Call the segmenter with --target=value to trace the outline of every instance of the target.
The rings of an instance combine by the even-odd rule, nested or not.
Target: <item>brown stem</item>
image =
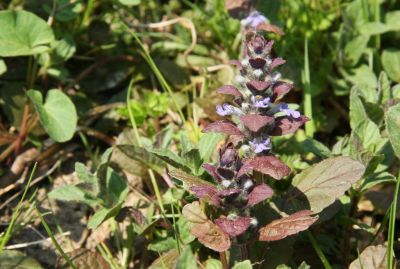
[[[226,254],[225,252],[220,252],[220,259],[222,264],[222,268],[225,269],[229,269],[228,266],[228,264]]]
[[[345,266],[348,267],[349,259],[350,246],[350,242],[352,230],[352,225],[350,224],[345,224],[345,230],[343,252],[343,261]],[[353,198],[352,196],[351,207],[349,213],[349,217],[352,218],[356,212],[357,206],[359,200],[359,196],[356,194],[354,194]]]

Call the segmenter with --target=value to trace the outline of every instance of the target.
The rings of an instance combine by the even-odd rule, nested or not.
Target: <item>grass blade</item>
[[[396,184],[394,195],[391,207],[389,223],[388,234],[388,253],[387,257],[388,259],[387,264],[387,268],[389,269],[393,269],[393,257],[394,253],[393,248],[395,236],[394,231],[395,233],[395,224],[396,218],[397,202],[400,183],[400,173],[399,175]]]

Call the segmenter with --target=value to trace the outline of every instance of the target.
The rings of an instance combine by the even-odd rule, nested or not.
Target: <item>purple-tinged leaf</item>
[[[242,217],[230,218],[223,216],[215,220],[216,225],[220,227],[225,233],[232,237],[234,237],[242,234],[247,230],[250,225],[251,221],[251,217]]]
[[[229,64],[234,65],[240,68],[242,68],[242,65],[240,61],[238,60],[231,60],[230,59]]]
[[[249,161],[243,166],[247,166],[244,168],[242,166],[241,170],[247,171],[250,169],[257,171],[270,176],[277,180],[279,180],[286,176],[290,174],[290,168],[280,160],[277,158],[273,156],[259,156]]]
[[[276,101],[280,100],[282,98],[293,88],[293,85],[294,84],[281,81],[280,81],[276,83],[275,84],[273,88],[273,100]]]
[[[242,97],[242,95],[239,90],[235,87],[231,85],[225,85],[221,87],[217,90],[218,93],[223,94],[232,95],[238,97]]]
[[[283,59],[279,57],[277,58],[275,58],[272,62],[270,66],[270,68],[271,70],[277,67],[278,66],[282,65],[283,64],[287,62]]]
[[[242,190],[240,189],[229,188],[231,189],[227,189],[218,191],[218,194],[219,196],[224,198],[225,197],[233,196],[238,194],[242,192]]]
[[[209,201],[212,204],[216,206],[219,206],[220,204],[220,200],[218,196],[218,192],[216,188],[208,185],[199,185],[197,186],[193,186],[189,189],[200,199],[205,199]]]
[[[260,184],[260,185],[255,186],[248,196],[248,201],[247,206],[250,207],[265,200],[266,199],[271,198],[274,192],[268,185],[264,184]]]
[[[284,117],[280,117],[276,118],[275,126],[273,130],[269,133],[272,136],[279,136],[288,134],[293,133],[303,125],[303,124],[309,120],[306,116],[300,116],[300,117],[295,119],[295,118],[283,116]]]
[[[319,216],[310,216],[314,213],[309,210],[302,210],[286,217],[273,221],[264,227],[259,230],[259,241],[275,241],[280,240],[288,236],[296,234],[309,228],[312,224],[316,222]]]
[[[280,36],[284,35],[285,34],[281,28],[275,25],[266,23],[261,23],[263,24],[258,25],[256,29],[258,30],[262,30],[267,32],[271,32],[276,34]]]
[[[241,121],[244,125],[246,127],[251,131],[253,132],[257,132],[262,128],[267,125],[273,122],[275,118],[270,116],[265,116],[253,114],[249,114],[249,115],[240,116],[240,119]]]
[[[210,124],[205,128],[203,130],[204,133],[211,132],[222,133],[230,135],[236,135],[242,137],[244,137],[244,135],[233,123],[229,121],[224,120],[222,121],[218,121]]]
[[[216,166],[213,165],[208,163],[203,164],[202,166],[206,171],[209,175],[211,175],[214,179],[219,180],[219,177],[217,173],[216,172]]]
[[[217,175],[221,178],[224,179],[231,180],[235,176],[235,172],[228,168],[220,167],[219,166],[216,170]]]
[[[271,82],[269,81],[258,81],[254,80],[247,83],[247,87],[252,91],[263,91],[267,89],[271,84]]]
[[[252,67],[256,69],[261,69],[265,66],[266,62],[267,61],[263,58],[253,58],[249,59],[249,62]]]
[[[190,231],[203,245],[215,251],[219,252],[223,252],[229,249],[231,245],[230,239],[228,235],[221,228],[210,221],[203,224],[197,224],[192,226]]]

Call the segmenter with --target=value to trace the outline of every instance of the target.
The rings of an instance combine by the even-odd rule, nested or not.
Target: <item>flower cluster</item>
[[[266,236],[264,228],[259,229],[258,219],[251,215],[253,206],[271,197],[274,193],[272,188],[264,183],[258,182],[256,174],[260,173],[277,181],[290,174],[290,168],[275,156],[272,150],[271,137],[285,135],[294,132],[309,119],[280,100],[294,87],[291,83],[282,79],[281,74],[276,71],[277,67],[285,63],[284,59],[272,57],[271,52],[274,41],[268,41],[256,31],[248,31],[245,36],[244,45],[245,55],[241,61],[231,61],[240,69],[233,85],[225,85],[218,89],[219,93],[232,96],[232,103],[218,105],[215,110],[220,116],[229,118],[209,124],[203,131],[227,134],[229,137],[221,148],[219,154],[219,162],[215,164],[204,164],[204,168],[213,178],[218,185],[193,185],[190,190],[200,199],[219,209],[222,214],[212,222],[208,220],[206,224],[209,230],[214,224],[213,232],[223,234],[239,242],[254,235],[254,231],[259,231],[258,239],[267,241],[272,238]],[[203,233],[199,238],[200,242],[217,251],[221,251],[221,245],[217,246],[210,240],[205,240]],[[307,211],[292,215],[295,218],[306,218],[310,226],[316,219],[308,215],[312,214]],[[201,230],[201,226],[197,226],[197,232]]]

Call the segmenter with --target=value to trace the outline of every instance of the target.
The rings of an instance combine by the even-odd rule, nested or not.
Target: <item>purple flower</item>
[[[249,143],[251,147],[255,153],[262,153],[260,152],[271,150],[271,143],[270,138],[264,139],[259,140],[261,139],[256,138],[251,141],[249,141]]]
[[[254,107],[261,108],[265,108],[269,106],[270,101],[270,97],[263,98],[262,96],[258,95],[256,96],[252,96],[251,99],[252,102]]]
[[[290,116],[296,119],[300,117],[301,116],[300,112],[296,111],[297,110],[290,109],[286,103],[282,103],[284,104],[281,104],[279,109],[280,111],[285,113],[288,116]]]
[[[259,25],[267,21],[267,18],[257,11],[253,11],[248,17],[243,20],[242,21],[245,27],[250,27],[255,28]]]
[[[239,115],[243,114],[241,110],[236,107],[233,106],[228,104],[225,104],[221,105],[217,105],[216,108],[216,112],[221,116],[235,115]]]

